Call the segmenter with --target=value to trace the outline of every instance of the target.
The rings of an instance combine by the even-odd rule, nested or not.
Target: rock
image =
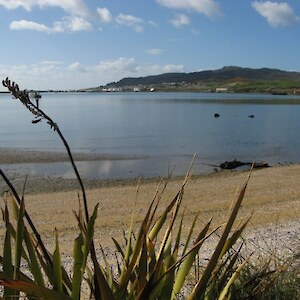
[[[253,166],[254,169],[264,168],[271,167],[267,164],[269,163],[260,163],[252,162],[254,163],[248,162],[237,161],[236,159],[232,161],[225,161],[225,162],[220,164],[219,167],[222,169],[235,169],[239,167],[247,165],[250,166],[254,165]]]
[[[238,161],[236,159],[232,161],[225,161],[225,162],[220,164],[220,168],[223,169],[233,169],[243,166],[248,163],[245,163]]]

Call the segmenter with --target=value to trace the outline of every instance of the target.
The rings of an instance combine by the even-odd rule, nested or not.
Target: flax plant
[[[106,258],[104,251],[99,248],[105,265],[99,265],[94,244],[94,228],[98,210],[97,204],[91,215],[89,215],[84,187],[71,153],[70,149],[57,124],[38,107],[31,102],[27,91],[21,91],[15,83],[7,79],[2,83],[35,117],[33,124],[45,120],[56,131],[66,147],[71,162],[81,188],[84,205],[84,216],[80,208],[74,215],[78,225],[78,235],[74,242],[73,257],[73,271],[70,276],[63,266],[59,243],[58,232],[55,233],[55,248],[53,253],[47,250],[35,226],[26,209],[24,194],[20,197],[9,180],[0,169],[0,174],[11,190],[10,195],[5,196],[5,206],[2,210],[3,219],[6,229],[3,255],[0,259],[1,268],[0,275],[0,285],[4,286],[3,300],[19,297],[21,291],[30,299],[70,299],[77,300],[82,297],[82,286],[85,280],[90,291],[89,299],[112,300],[134,299],[138,300],[151,299],[176,299],[180,294],[188,299],[230,299],[233,285],[247,261],[241,260],[240,249],[235,250],[234,246],[241,235],[249,220],[244,221],[238,228],[234,229],[238,212],[243,200],[249,177],[236,198],[227,222],[222,226],[213,229],[211,220],[201,228],[197,228],[198,213],[195,217],[187,236],[183,236],[183,228],[186,223],[183,207],[184,192],[192,172],[191,166],[178,192],[158,217],[158,211],[168,180],[162,188],[157,190],[141,223],[135,231],[134,211],[125,236],[125,246],[113,238],[117,254],[114,271]],[[199,262],[198,254],[207,242],[218,230],[223,230],[218,242],[208,262],[202,262],[205,266],[204,271],[199,271],[191,290],[186,289],[187,283],[191,282],[190,275]],[[15,222],[12,221],[8,203],[9,201],[15,212]],[[21,268],[21,262],[25,262],[25,268]],[[93,268],[90,268],[89,259],[91,259]]]

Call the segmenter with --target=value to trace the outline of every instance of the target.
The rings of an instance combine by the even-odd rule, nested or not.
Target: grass
[[[279,253],[274,247],[268,256],[263,255],[248,263],[242,271],[238,279],[234,288],[235,289],[234,293],[235,295],[233,299],[263,299],[270,300],[299,299],[300,294],[299,287],[299,261],[297,264],[294,257],[290,256],[288,258]]]
[[[96,224],[98,217],[99,203],[90,211],[86,192],[69,147],[57,124],[47,115],[31,102],[26,91],[20,91],[16,84],[6,79],[3,83],[12,93],[35,116],[33,124],[45,121],[55,130],[65,146],[78,181],[81,193],[78,198],[79,209],[73,214],[76,231],[73,247],[73,267],[70,275],[64,266],[59,235],[59,231],[55,229],[54,248],[49,250],[27,210],[24,191],[20,196],[1,169],[1,176],[9,187],[11,192],[4,195],[4,205],[2,212],[5,228],[5,235],[3,244],[2,269],[0,273],[0,283],[4,288],[3,299],[19,298],[22,291],[28,298],[57,299],[79,299],[83,296],[82,287],[87,287],[91,299],[175,299],[180,295],[188,299],[247,299],[254,296],[258,299],[266,295],[281,297],[283,283],[282,274],[286,274],[289,266],[286,262],[274,261],[271,256],[267,263],[259,266],[251,264],[251,255],[243,255],[242,235],[252,216],[241,219],[237,217],[241,209],[250,175],[235,197],[228,214],[224,214],[224,225],[213,227],[211,219],[199,225],[199,214],[190,218],[184,198],[187,185],[191,177],[192,165],[177,192],[170,197],[163,205],[162,201],[170,180],[162,181],[151,201],[140,214],[136,213],[137,196],[140,190],[139,184],[132,203],[134,208],[131,214],[125,218],[129,224],[128,230],[124,233],[124,243],[113,238],[117,254],[113,269],[100,245],[96,252],[95,242],[98,236]],[[216,242],[206,260],[199,256],[204,244],[212,240]],[[288,295],[297,296],[296,285],[288,285]],[[61,215],[59,206],[56,217],[61,221],[65,214]],[[102,261],[99,265],[99,252]],[[190,289],[185,288],[190,284]]]

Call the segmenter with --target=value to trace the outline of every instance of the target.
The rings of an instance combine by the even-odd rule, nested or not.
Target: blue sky
[[[93,87],[119,80],[126,76],[135,77],[171,72],[189,72],[219,68],[230,65],[255,68],[266,67],[288,70],[300,71],[300,1],[292,1],[210,0],[51,0],[0,0],[0,78],[10,77],[22,87],[30,89],[67,89]]]

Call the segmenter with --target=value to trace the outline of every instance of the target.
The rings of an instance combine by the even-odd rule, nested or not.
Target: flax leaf
[[[53,256],[53,269],[54,285],[54,289],[59,292],[62,292],[63,283],[62,280],[62,271],[61,258],[58,239],[58,233],[56,229],[55,231],[55,236],[56,234],[55,241],[55,248]]]

